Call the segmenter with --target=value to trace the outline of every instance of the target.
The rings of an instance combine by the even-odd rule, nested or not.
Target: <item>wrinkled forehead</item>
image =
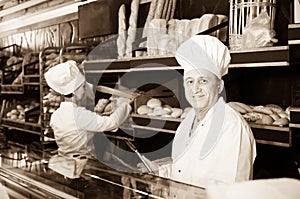
[[[215,74],[208,70],[200,68],[192,70],[191,70],[184,73],[184,79],[191,78],[206,78],[218,81],[219,79]]]

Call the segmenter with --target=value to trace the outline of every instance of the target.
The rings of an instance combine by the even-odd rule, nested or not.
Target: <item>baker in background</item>
[[[172,145],[172,163],[158,166],[153,162],[147,160],[152,169],[157,169],[160,176],[167,177],[174,180],[202,187],[206,187],[210,184],[225,183],[231,183],[250,180],[252,179],[253,165],[256,155],[256,144],[251,130],[247,122],[243,119],[241,115],[226,104],[225,100],[222,96],[224,85],[222,78],[227,73],[231,57],[228,48],[216,38],[208,35],[195,35],[183,43],[176,52],[175,57],[184,70],[184,86],[186,98],[193,108],[181,123],[176,132]]]
[[[75,61],[69,61],[56,65],[48,70],[45,74],[45,78],[48,85],[55,91],[65,96],[63,101],[60,106],[51,116],[50,125],[53,129],[56,142],[58,146],[58,154],[49,160],[49,168],[71,179],[79,178],[88,158],[94,158],[93,145],[91,132],[93,133],[113,130],[119,127],[128,116],[131,110],[131,107],[128,100],[124,98],[119,98],[115,100],[117,109],[109,116],[101,116],[81,106],[82,102],[86,102],[86,96],[90,95],[91,89],[84,76],[77,66]]]

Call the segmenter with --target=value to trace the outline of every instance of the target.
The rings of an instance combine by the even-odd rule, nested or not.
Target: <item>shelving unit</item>
[[[171,70],[182,70],[173,56],[165,56],[163,57],[138,57],[129,59],[117,60],[89,60],[84,63],[84,67],[86,74],[117,73],[146,72],[160,70],[166,71]],[[254,49],[242,51],[231,51],[232,61],[231,59],[230,68],[239,68],[282,67],[290,67],[290,51],[289,46],[273,46],[275,47],[270,47]],[[289,127],[283,127],[250,123],[250,127],[251,127],[257,142],[257,143],[287,147],[292,147],[294,134]],[[143,116],[132,112],[131,116],[135,124],[133,126],[134,129],[161,132],[174,134],[182,119]]]

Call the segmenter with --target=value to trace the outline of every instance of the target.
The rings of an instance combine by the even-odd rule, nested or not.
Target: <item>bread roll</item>
[[[109,102],[109,100],[104,98],[100,98],[102,99],[99,99],[94,109],[94,111],[98,113],[102,113],[105,108]]]
[[[152,108],[148,107],[150,106],[145,105],[141,105],[137,110],[137,113],[141,115],[146,115],[153,112]]]
[[[154,98],[150,98],[152,99],[148,100],[146,105],[150,107],[151,108],[153,108],[157,106],[162,106],[162,102],[158,99]]]
[[[167,115],[166,111],[163,109],[153,109],[153,111],[151,115],[154,116],[158,116]]]
[[[178,108],[172,108],[172,110],[171,117],[176,118],[180,117],[183,111],[182,109]]]
[[[167,114],[171,114],[172,112],[172,108],[170,107],[168,107],[164,105],[163,108],[163,110],[165,110]]]

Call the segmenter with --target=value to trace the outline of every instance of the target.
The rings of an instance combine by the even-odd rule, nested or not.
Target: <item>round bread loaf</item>
[[[141,115],[146,115],[153,112],[153,109],[146,105],[142,105],[137,109],[137,113]]]
[[[151,108],[153,108],[157,106],[162,106],[162,104],[161,100],[154,98],[152,98],[148,100],[146,105],[150,107]]]
[[[178,108],[172,108],[172,111],[171,116],[175,118],[176,118],[180,117],[183,111],[182,109]]]

